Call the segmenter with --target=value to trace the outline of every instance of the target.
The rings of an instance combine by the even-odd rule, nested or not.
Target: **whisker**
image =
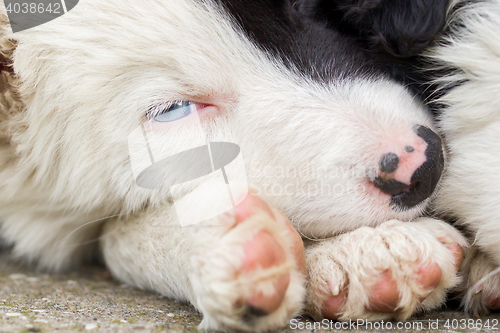
[[[167,228],[181,229],[196,228],[219,228],[224,226],[218,225],[189,225],[183,227],[179,224],[180,225],[157,225],[154,227]],[[113,235],[114,232],[117,231],[118,227],[115,227],[113,230],[109,231],[104,234],[102,234],[98,237],[79,243],[75,245],[76,247],[81,246],[87,245],[104,239],[109,236]],[[97,222],[102,220],[114,217],[126,216],[128,214],[119,214],[117,215],[109,216],[104,218],[98,219],[87,223],[74,230],[71,234],[67,235],[65,238],[58,242],[59,243],[68,237],[79,229],[91,223]]]
[[[62,242],[79,230],[88,225],[94,223],[98,222],[111,218],[116,217],[123,216],[123,214],[116,214],[118,215],[113,215],[105,217],[90,221],[82,225],[75,229],[70,233],[54,244],[52,247],[54,247]]]

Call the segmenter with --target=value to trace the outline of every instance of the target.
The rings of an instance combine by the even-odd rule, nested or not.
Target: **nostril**
[[[399,163],[399,159],[397,155],[393,153],[386,153],[388,154],[384,154],[380,160],[379,165],[380,170],[385,173],[389,174],[392,173],[397,170]]]
[[[413,148],[415,147],[410,146],[406,146],[405,149],[406,152],[409,153],[413,153],[415,149]]]

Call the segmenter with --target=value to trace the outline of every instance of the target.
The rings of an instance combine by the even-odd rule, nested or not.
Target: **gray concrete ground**
[[[113,280],[107,271],[100,267],[90,267],[64,274],[46,274],[10,261],[5,254],[0,254],[0,332],[89,332],[93,333],[104,332],[196,332],[202,317],[190,305],[165,298],[155,294],[128,287]],[[465,324],[469,326],[461,329],[467,317],[460,312],[440,311],[415,318],[411,322],[371,323],[373,328],[344,324],[345,330],[340,327],[341,323],[331,323],[330,329],[313,328],[314,323],[302,317],[275,332],[284,333],[299,332],[340,331],[415,332],[473,332],[498,331],[500,313],[480,320],[484,325],[489,318],[490,329],[477,329],[479,321],[476,317]],[[397,325],[403,325],[401,330]]]

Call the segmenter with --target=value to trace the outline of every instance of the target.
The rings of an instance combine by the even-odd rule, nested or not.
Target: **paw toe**
[[[439,240],[439,241],[446,246],[446,247],[452,254],[455,261],[454,260],[454,265],[457,271],[459,269],[462,263],[463,259],[463,251],[460,245],[455,242],[448,237],[442,237],[437,239]]]
[[[289,285],[290,281],[290,273],[286,273],[277,278],[273,285],[273,291],[267,292],[260,291],[251,296],[246,302],[248,307],[255,310],[258,310],[265,315],[269,314],[273,312],[279,308],[285,297],[287,289]]]
[[[385,271],[382,275],[380,280],[371,288],[370,292],[368,310],[370,311],[382,313],[391,313],[395,312],[399,302],[400,295],[397,283],[393,278],[390,271]]]
[[[496,296],[498,297],[487,298],[486,300],[486,304],[488,308],[488,309],[493,310],[500,310],[500,296]]]
[[[332,320],[336,320],[340,317],[342,308],[345,304],[347,301],[347,294],[343,292],[339,294],[338,295],[329,297],[323,304],[322,314],[324,318],[326,318]]]
[[[285,263],[287,258],[285,251],[269,233],[264,231],[258,231],[246,244],[244,250],[244,258],[241,271],[248,274],[260,269],[267,269],[272,267],[276,267]],[[250,309],[260,310],[260,312],[271,313],[279,307],[285,296],[290,280],[290,274],[287,272],[274,279],[272,284],[272,288],[255,292],[246,302]]]
[[[262,231],[258,231],[246,244],[244,250],[244,256],[242,268],[242,271],[246,272],[259,268],[268,268],[282,264],[286,261],[286,254],[284,250],[272,236],[268,232]]]
[[[417,282],[425,289],[432,290],[436,288],[440,284],[442,276],[442,272],[438,264],[434,263],[428,263],[420,266],[418,273],[418,277]]]

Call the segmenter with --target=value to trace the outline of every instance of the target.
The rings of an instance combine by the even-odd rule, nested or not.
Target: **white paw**
[[[493,310],[500,310],[500,267],[494,265],[490,259],[476,247],[473,246],[466,254],[463,264],[460,271],[463,277],[463,281],[457,289],[461,293],[464,310],[476,316],[481,316],[489,314]]]
[[[261,331],[281,326],[301,310],[305,293],[304,283],[305,263],[302,241],[283,214],[270,208],[263,200],[254,195],[250,195],[239,204],[231,214],[223,217],[222,227],[214,227],[212,232],[219,233],[216,237],[202,238],[200,250],[191,261],[191,271],[190,278],[196,297],[196,304],[205,317],[200,325],[201,329]]]
[[[457,271],[462,259],[462,248],[467,246],[466,240],[452,227],[440,221],[427,218],[412,222],[389,221],[375,228],[364,227],[334,238],[306,244],[306,260],[308,268],[307,297],[307,312],[316,319],[324,318],[345,320],[350,319],[368,319],[372,320],[393,319],[404,320],[416,312],[433,309],[442,304],[446,297],[446,291],[459,283]]]

